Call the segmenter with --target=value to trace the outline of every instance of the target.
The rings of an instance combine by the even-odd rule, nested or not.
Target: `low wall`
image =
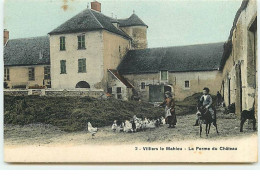
[[[87,90],[60,90],[36,89],[30,89],[26,90],[4,90],[4,95],[19,96],[37,95],[42,96],[53,96],[57,97],[76,96],[83,96],[81,97],[87,96],[97,98],[102,97],[100,96],[104,95],[104,91],[100,90],[91,91]]]
[[[4,90],[4,95],[19,96],[24,96],[28,95],[28,90]]]
[[[104,91],[98,90],[98,91],[78,90],[80,91],[72,90],[61,90],[63,91],[57,90],[46,90],[45,92],[45,96],[87,96],[91,97],[98,98],[104,94]]]

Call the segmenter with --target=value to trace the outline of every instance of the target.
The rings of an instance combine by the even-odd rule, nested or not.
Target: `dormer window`
[[[168,79],[168,71],[166,71],[162,70],[161,73],[160,78],[161,76],[161,81],[167,81]]]
[[[66,50],[65,45],[65,37],[63,36],[61,37],[60,38],[60,50],[62,51]]]
[[[41,49],[39,52],[39,58],[40,60],[43,59],[43,51]]]
[[[78,49],[86,49],[85,44],[85,35],[82,35],[78,36]]]

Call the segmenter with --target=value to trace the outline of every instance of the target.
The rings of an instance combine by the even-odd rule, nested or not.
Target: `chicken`
[[[166,123],[165,118],[163,117],[161,117],[161,121],[164,126]]]
[[[155,126],[156,121],[153,120],[149,122],[146,126],[147,129],[152,129],[156,128],[156,124]]]
[[[88,133],[89,131],[92,135],[92,140],[94,136],[97,132],[98,130],[98,128],[96,127],[92,127],[91,123],[89,121],[88,124]]]
[[[123,131],[126,132],[133,132],[132,124],[127,120],[126,119],[125,124]]]
[[[112,130],[115,132],[117,128],[117,122],[116,119],[112,125]]]

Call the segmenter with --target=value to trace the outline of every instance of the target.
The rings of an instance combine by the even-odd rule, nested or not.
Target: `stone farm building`
[[[244,0],[241,5],[235,17],[233,25],[227,42],[225,43],[223,57],[221,61],[220,69],[222,74],[222,82],[221,91],[224,97],[225,103],[228,105],[234,103],[236,108],[236,114],[240,114],[242,110],[252,108],[254,104],[257,108],[257,87],[258,89],[257,80],[257,15],[257,1],[253,0]]]
[[[134,12],[128,19],[118,19],[109,17],[101,13],[101,5],[98,1],[91,2],[91,9],[86,9],[59,26],[46,36],[22,39],[16,39],[8,40],[9,34],[8,30],[4,30],[4,40],[5,92],[24,89],[26,90],[43,88],[47,91],[58,91],[63,92],[74,91],[83,93],[97,91],[110,94],[116,98],[126,100],[137,97],[144,101],[156,102],[163,101],[164,91],[171,91],[177,100],[182,100],[186,97],[202,91],[203,87],[211,88],[211,94],[215,94],[220,90],[227,104],[242,102],[241,109],[249,109],[253,105],[247,104],[256,94],[256,36],[256,0],[244,0],[235,18],[234,25],[231,30],[231,35],[227,42],[158,48],[147,48],[147,31],[148,27]],[[236,93],[242,91],[240,100]],[[239,69],[245,74],[241,76]]]

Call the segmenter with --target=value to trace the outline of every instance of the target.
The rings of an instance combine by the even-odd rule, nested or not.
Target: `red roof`
[[[120,81],[128,88],[133,88],[133,85],[121,75],[119,74],[117,70],[107,69]]]

